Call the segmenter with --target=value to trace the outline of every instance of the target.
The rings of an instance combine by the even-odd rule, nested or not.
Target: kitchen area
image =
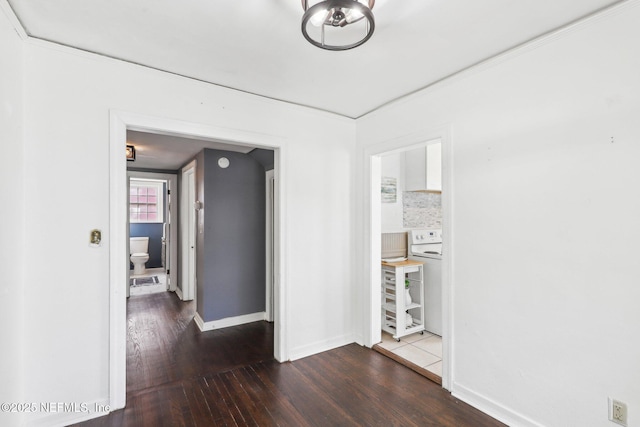
[[[376,345],[375,349],[436,382],[441,383],[442,371],[442,167],[442,145],[440,139],[435,139],[403,151],[389,153],[381,156],[381,264],[381,310],[382,342]]]

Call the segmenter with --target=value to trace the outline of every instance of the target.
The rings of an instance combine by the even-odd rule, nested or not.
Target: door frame
[[[177,188],[177,175],[175,174],[149,172],[130,170],[127,170],[128,182],[129,183],[130,178],[135,178],[159,180],[167,181],[167,192],[171,191],[173,196],[170,205],[167,200],[167,194],[163,195],[168,206],[167,212],[168,218],[164,218],[163,222],[169,222],[170,226],[169,238],[170,240],[169,267],[168,265],[169,273],[168,277],[170,285],[168,290],[175,292],[176,288],[178,266],[177,262],[178,252],[177,244],[178,234],[177,226],[178,219],[176,202],[178,193]],[[129,228],[127,228],[127,238],[129,235]]]
[[[197,199],[196,194],[195,181],[197,164],[197,160],[193,160],[181,169],[181,185],[180,208],[180,228],[181,232],[180,245],[181,249],[180,266],[181,285],[178,294],[183,301],[194,300],[197,278],[196,270],[197,248],[195,242],[196,241],[197,213],[193,204]],[[188,174],[193,175],[194,185],[191,192],[188,191],[188,181],[184,178]],[[189,238],[193,238],[193,247],[189,249]],[[188,272],[192,268],[193,274],[190,281]],[[191,197],[194,202],[189,202]]]
[[[449,127],[443,127],[398,137],[363,148],[361,171],[364,178],[363,197],[364,220],[362,229],[363,255],[362,259],[364,284],[362,303],[364,316],[363,340],[365,346],[371,347],[381,341],[381,320],[380,316],[381,296],[379,289],[381,285],[381,266],[380,262],[381,244],[381,194],[380,190],[381,172],[381,155],[400,152],[423,146],[426,142],[438,139],[442,141],[442,176],[443,244],[446,249],[443,253],[442,262],[442,277],[443,355],[442,386],[449,391],[453,380],[453,316],[452,265],[454,256],[453,221],[453,161],[451,131]]]
[[[275,204],[274,287],[274,357],[281,362],[289,360],[289,341],[287,323],[289,317],[287,284],[288,272],[284,261],[287,251],[287,226],[286,222],[287,206],[287,194],[285,190],[287,145],[284,137],[277,135],[164,118],[112,109],[109,113],[110,126],[109,139],[109,284],[109,402],[112,410],[124,408],[126,403],[126,297],[128,260],[126,232],[128,214],[127,207],[127,180],[125,151],[127,130],[133,130],[161,134],[220,141],[274,150],[274,166],[276,178]]]
[[[266,249],[266,273],[265,312],[265,320],[271,323],[274,319],[273,307],[274,283],[274,260],[273,256],[274,232],[274,222],[275,182],[275,177],[274,170],[270,170],[265,173],[265,187],[266,210],[265,214],[266,222],[265,251]]]

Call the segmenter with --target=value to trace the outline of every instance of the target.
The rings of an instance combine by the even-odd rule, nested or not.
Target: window
[[[131,179],[130,184],[130,198],[129,202],[130,218],[130,223],[163,223],[164,200],[163,195],[163,182],[150,180]]]

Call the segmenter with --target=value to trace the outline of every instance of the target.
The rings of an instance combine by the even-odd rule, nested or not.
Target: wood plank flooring
[[[77,425],[82,426],[439,426],[504,426],[499,422],[454,398],[439,386],[411,370],[372,350],[353,344],[289,363],[280,364],[273,359],[273,327],[268,322],[257,322],[242,326],[201,333],[193,321],[193,304],[180,302],[173,294],[164,293],[130,298],[128,305],[127,405],[125,409]]]
[[[195,309],[193,302],[182,302],[172,293],[164,292],[128,298],[127,307],[127,393],[152,387],[172,381],[199,376],[212,372],[222,372],[253,363],[273,359],[273,326],[266,322],[257,322],[232,328],[227,328],[201,333],[193,320]]]

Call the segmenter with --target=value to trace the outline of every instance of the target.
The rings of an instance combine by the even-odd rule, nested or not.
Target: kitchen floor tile
[[[425,331],[424,334],[417,333],[406,336],[401,338],[401,340],[406,342],[409,343],[414,343],[420,340],[422,340],[428,337],[432,336],[433,335]]]
[[[442,361],[440,361],[430,365],[424,366],[425,369],[441,377],[442,377]]]
[[[440,358],[436,356],[418,348],[412,345],[406,345],[406,346],[399,348],[393,350],[393,353],[419,366],[427,366],[440,361]]]
[[[441,337],[433,335],[425,339],[417,341],[411,344],[419,348],[437,356],[442,359],[442,341]]]
[[[382,333],[382,342],[378,345],[383,348],[389,350],[394,351],[399,348],[408,345],[406,342],[399,341],[401,342],[396,341],[390,334],[386,333]]]

